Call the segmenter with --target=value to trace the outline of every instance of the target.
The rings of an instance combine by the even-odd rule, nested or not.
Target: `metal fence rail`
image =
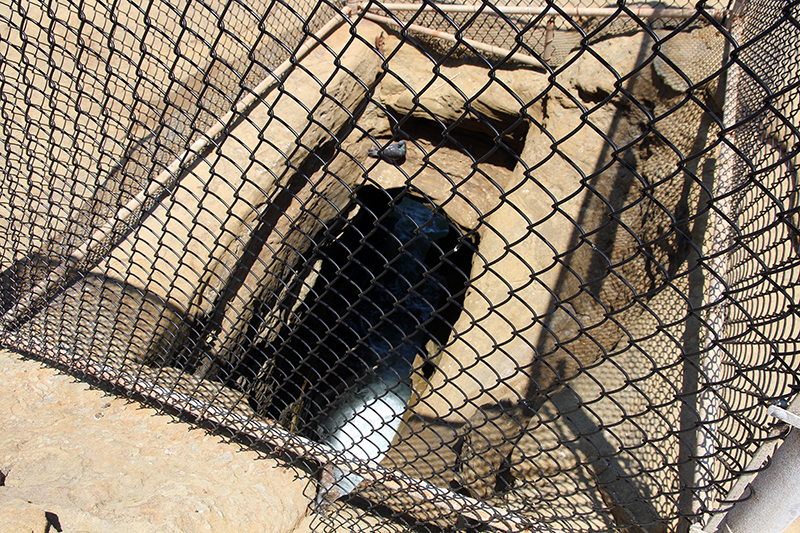
[[[733,5],[558,3],[362,3],[217,1],[36,3],[16,0],[0,5],[0,115],[2,122],[0,226],[6,241],[0,265],[0,343],[127,394],[311,466],[319,490],[310,505],[317,529],[396,530],[688,531],[690,527],[714,530],[787,429],[766,412],[771,405],[790,406],[798,389],[798,230],[797,177],[800,40],[797,2],[754,0]]]

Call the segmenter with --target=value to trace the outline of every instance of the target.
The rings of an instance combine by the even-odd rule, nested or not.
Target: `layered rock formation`
[[[419,355],[410,407],[385,464],[544,521],[553,518],[533,504],[554,495],[540,488],[550,482],[581,498],[573,504],[585,514],[601,508],[621,526],[635,523],[652,532],[665,529],[658,506],[674,505],[671,494],[654,503],[653,458],[624,457],[603,425],[645,416],[644,396],[635,396],[617,413],[604,382],[623,390],[644,358],[652,375],[677,365],[683,355],[679,343],[657,360],[628,346],[663,326],[648,323],[648,304],[660,296],[677,309],[697,293],[698,280],[690,277],[703,220],[702,193],[714,170],[715,106],[712,84],[690,88],[653,57],[653,40],[645,33],[592,42],[592,53],[581,49],[556,73],[508,65],[492,68],[461,61],[439,63],[412,43],[363,20],[355,29],[346,25],[320,45],[238,122],[211,152],[200,158],[174,189],[93,271],[50,304],[51,328],[70,315],[72,324],[104,324],[87,345],[74,344],[76,352],[106,352],[115,365],[174,366],[239,392],[262,416],[286,378],[269,348],[286,345],[324,278],[309,259],[371,206],[360,203],[359,193],[367,187],[413,197],[430,205],[449,220],[459,243],[473,251],[470,264],[457,265],[469,282],[449,299],[462,310],[441,338],[421,328],[430,350]],[[294,384],[296,397],[281,410],[280,422],[296,431],[325,408],[312,400],[338,393],[314,391],[327,369]],[[368,149],[405,137],[409,151],[401,164],[367,159]],[[387,495],[374,486],[362,493],[402,511],[402,495]],[[314,368],[311,348],[288,363],[299,368]],[[582,397],[588,393],[611,414],[595,417]],[[711,72],[689,73],[694,84],[705,80]],[[608,381],[593,380],[593,368],[602,368]],[[678,452],[670,448],[667,463],[674,466]],[[669,420],[679,424],[680,413],[671,408]],[[703,46],[720,41],[703,33]],[[633,446],[633,430],[620,446]],[[455,517],[432,516],[448,524]],[[671,473],[667,485],[680,485]]]

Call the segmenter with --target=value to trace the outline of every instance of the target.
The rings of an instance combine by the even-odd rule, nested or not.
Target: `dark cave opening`
[[[529,125],[526,121],[518,119],[501,122],[497,121],[479,120],[467,118],[460,122],[457,127],[453,126],[445,130],[441,124],[425,118],[411,117],[403,120],[402,127],[402,137],[419,141],[426,141],[433,146],[437,146],[463,154],[480,163],[510,170],[514,169],[522,152]],[[392,114],[392,122],[399,122],[402,117]]]
[[[325,411],[350,390],[372,377],[384,383],[405,381],[414,368],[428,378],[434,368],[428,348],[445,344],[462,309],[475,243],[433,206],[427,205],[403,189],[383,190],[366,185],[358,189],[335,225],[341,229],[329,232],[304,260],[305,265],[313,265],[312,272],[305,277],[303,295],[291,324],[283,323],[274,339],[255,344],[244,357],[248,362],[239,383],[248,389],[251,407],[261,415],[277,421],[292,431],[319,441],[319,428]]]

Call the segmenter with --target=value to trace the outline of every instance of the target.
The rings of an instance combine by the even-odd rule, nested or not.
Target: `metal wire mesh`
[[[114,385],[117,390],[307,465],[319,487],[309,506],[318,529],[423,530],[681,531],[710,523],[743,496],[742,485],[761,449],[786,434],[765,412],[770,404],[790,405],[798,388],[797,305],[798,6],[796,2],[755,0],[734,6],[702,4],[412,4],[154,0],[148,3],[36,3],[17,1],[0,5],[2,116],[2,343],[78,375]]]

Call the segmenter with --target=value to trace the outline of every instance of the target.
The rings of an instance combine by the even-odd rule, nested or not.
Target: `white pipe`
[[[322,441],[336,451],[348,451],[360,460],[380,463],[389,449],[396,435],[411,395],[411,387],[407,380],[402,381],[394,380],[385,381],[377,376],[371,376],[363,382],[357,384],[338,400],[327,407],[321,416],[321,427],[316,430],[324,437]],[[353,492],[364,479],[362,475],[347,473],[334,466],[329,486],[324,486],[320,489],[316,504],[320,507],[328,496],[330,501]]]
[[[739,500],[754,480],[770,459],[779,443],[778,438],[781,428],[773,428],[770,432],[768,437],[755,452],[741,474],[725,496],[727,502],[733,502]],[[697,527],[696,531],[700,533],[730,533],[720,528],[727,514],[717,513],[712,516],[705,528]],[[797,413],[800,413],[800,396],[795,396],[787,410],[780,409],[798,419]],[[775,406],[769,406],[768,414],[772,411]],[[735,505],[749,505],[746,501]]]
[[[625,16],[631,15],[643,18],[663,18],[686,19],[693,17],[699,12],[695,9],[634,6],[624,8],[591,8],[571,6],[564,6],[557,9],[546,6],[508,6],[481,4],[453,4],[387,3],[379,3],[361,2],[359,6],[360,10],[373,9],[380,9],[389,13],[403,11],[414,11],[454,13],[474,13],[480,11],[487,15],[537,15],[554,16],[565,15],[571,17],[602,17]],[[703,12],[710,16],[718,19],[724,17],[725,11],[708,8],[704,8]]]
[[[726,515],[720,527],[720,531],[725,532],[741,533],[784,532],[800,515],[800,491],[797,484],[800,477],[800,431],[793,429],[772,456],[770,466],[759,473],[753,482],[749,485],[750,495],[748,499],[735,505]]]
[[[800,416],[797,415],[789,411],[773,405],[768,408],[767,414],[795,427],[796,428],[800,429]]]

